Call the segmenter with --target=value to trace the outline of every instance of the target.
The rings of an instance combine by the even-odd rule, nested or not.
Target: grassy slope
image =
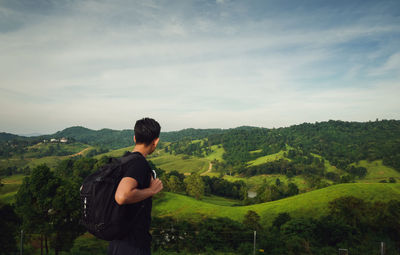
[[[210,147],[213,152],[204,158],[210,160],[210,161],[217,160],[221,162],[225,160],[223,160],[223,155],[225,152],[224,148],[222,146],[218,147],[218,145],[214,145]]]
[[[358,162],[358,164],[353,164],[354,166],[358,166],[367,168],[368,173],[364,179],[357,181],[360,182],[364,182],[369,183],[374,182],[378,182],[382,180],[386,180],[391,177],[393,177],[400,181],[400,172],[399,172],[392,168],[387,166],[383,165],[382,160],[372,161],[374,162],[369,162],[365,160],[361,160],[363,161]]]
[[[0,201],[6,203],[11,203],[15,201],[15,195],[18,191],[19,187],[22,183],[22,181],[25,176],[21,175],[12,175],[14,176],[7,177],[3,179],[2,180],[2,184],[4,184],[0,189]]]
[[[99,159],[104,156],[110,157],[114,157],[119,158],[117,157],[122,157],[126,151],[131,151],[133,150],[133,146],[128,146],[130,147],[126,147],[119,149],[113,150],[109,152],[101,154],[94,156],[94,158]]]
[[[199,172],[199,173],[207,171],[209,166],[209,162],[207,159],[194,157],[185,157],[181,155],[172,155],[164,153],[163,155],[155,157],[150,157],[149,160],[153,162],[156,166],[162,169],[167,171],[171,171],[175,170],[181,173]]]
[[[72,144],[60,144],[60,148],[64,149],[70,152],[70,155],[62,156],[49,156],[38,158],[34,157],[35,152],[29,151],[23,155],[23,159],[21,156],[15,156],[8,159],[0,159],[0,167],[9,167],[15,166],[19,168],[29,166],[31,169],[41,164],[47,164],[50,168],[54,168],[60,161],[78,154],[82,151],[84,156],[89,150],[94,147],[80,143],[74,143]],[[48,143],[44,144],[40,142],[39,144],[29,147],[30,149],[35,148],[42,150],[46,149],[51,145],[55,147],[58,145]]]
[[[28,147],[28,152],[23,155],[28,158],[35,157],[36,157],[38,153],[33,150],[34,149],[41,151],[45,151],[49,149],[50,147],[51,146],[56,149],[58,145],[60,147],[59,148],[68,152],[72,155],[73,154],[77,153],[91,146],[79,142],[75,142],[75,143],[66,144],[62,143],[56,144],[58,143],[39,143],[32,146]]]
[[[309,216],[314,217],[319,217],[327,213],[327,206],[330,201],[339,197],[351,195],[369,201],[387,201],[393,199],[400,199],[400,184],[366,184],[354,183],[352,184],[344,184],[336,185],[276,201],[260,204],[247,206],[235,207],[222,206],[208,203],[185,196],[166,192],[164,196],[154,205],[154,214],[158,216],[171,216],[180,219],[184,219],[196,221],[208,217],[227,217],[241,222],[248,210],[256,211],[261,217],[262,224],[270,225],[274,218],[280,213],[287,212],[293,217]]]
[[[254,166],[263,164],[265,163],[275,161],[284,158],[284,155],[283,155],[285,151],[281,150],[280,152],[264,156],[258,158],[254,160],[248,162],[248,165]],[[289,161],[291,160],[289,159],[288,159]]]

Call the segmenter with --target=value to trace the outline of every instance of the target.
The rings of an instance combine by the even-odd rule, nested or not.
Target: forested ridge
[[[282,128],[273,129],[250,127],[242,127],[231,129],[186,129],[179,131],[161,132],[161,142],[172,142],[170,147],[174,152],[194,155],[193,151],[197,150],[196,156],[201,156],[201,150],[209,151],[209,146],[221,144],[225,150],[224,159],[228,165],[238,166],[258,157],[275,153],[285,149],[288,145],[305,154],[314,153],[319,155],[330,161],[332,165],[342,169],[354,162],[365,159],[370,161],[382,159],[384,164],[400,170],[400,120],[385,120],[369,122],[350,122],[330,120],[326,122],[308,123]],[[81,127],[71,127],[51,135],[35,137],[25,137],[4,133],[0,133],[0,156],[7,157],[13,154],[23,153],[26,146],[32,145],[46,139],[66,137],[72,141],[79,142],[108,149],[113,149],[125,147],[132,145],[133,130],[124,130],[120,131],[108,129],[102,129],[97,131]],[[206,139],[208,143],[196,145],[190,142],[197,139]],[[184,144],[191,147],[186,149]],[[178,147],[175,143],[180,143]]]
[[[221,136],[210,136],[208,139],[211,144],[222,144],[225,150],[224,159],[231,164],[242,164],[255,158],[264,155],[272,154],[284,149],[289,145],[295,149],[300,150],[305,154],[314,153],[322,156],[336,166],[340,168],[345,168],[348,164],[365,159],[371,161],[379,159],[383,160],[384,164],[392,167],[400,171],[400,121],[394,120],[384,120],[372,122],[355,122],[333,121],[323,122],[312,124],[306,123],[285,128],[271,129],[266,129],[262,128],[247,130],[232,130]],[[255,150],[262,150],[257,153],[250,153]]]

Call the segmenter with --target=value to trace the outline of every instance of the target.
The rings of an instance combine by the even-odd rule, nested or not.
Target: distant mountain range
[[[15,141],[21,141],[25,140],[31,142],[54,138],[67,138],[90,145],[107,147],[113,149],[129,146],[133,144],[133,138],[134,132],[132,129],[120,130],[114,130],[105,128],[100,130],[94,130],[79,126],[73,126],[49,135],[30,136],[26,135],[27,136],[18,135],[2,132],[0,134],[0,142]],[[190,128],[188,129],[184,129],[180,131],[161,132],[160,137],[164,142],[175,142],[186,138],[191,139],[202,139],[211,135],[223,133],[228,130],[220,129],[196,129]],[[239,127],[243,129],[245,127]]]

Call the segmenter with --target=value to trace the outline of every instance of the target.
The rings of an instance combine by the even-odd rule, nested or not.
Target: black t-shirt
[[[133,225],[132,229],[129,233],[123,240],[136,247],[145,248],[150,247],[151,240],[152,238],[150,233],[149,233],[151,221],[152,197],[150,197],[138,203],[127,205],[129,213],[129,215],[135,222]],[[153,175],[152,170],[146,159],[138,152],[134,152],[130,154],[137,154],[135,158],[129,162],[124,165],[124,173],[123,177],[130,177],[135,179],[138,183],[138,189],[144,189],[149,187],[152,175]]]

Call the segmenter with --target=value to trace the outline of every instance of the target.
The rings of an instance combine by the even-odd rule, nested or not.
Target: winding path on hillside
[[[90,149],[90,147],[88,147],[79,152],[74,154],[70,155],[70,157],[73,157],[81,155],[86,151]]]
[[[212,171],[212,166],[213,166],[211,162],[209,164],[209,169],[205,172],[200,175],[202,176],[206,175]]]

